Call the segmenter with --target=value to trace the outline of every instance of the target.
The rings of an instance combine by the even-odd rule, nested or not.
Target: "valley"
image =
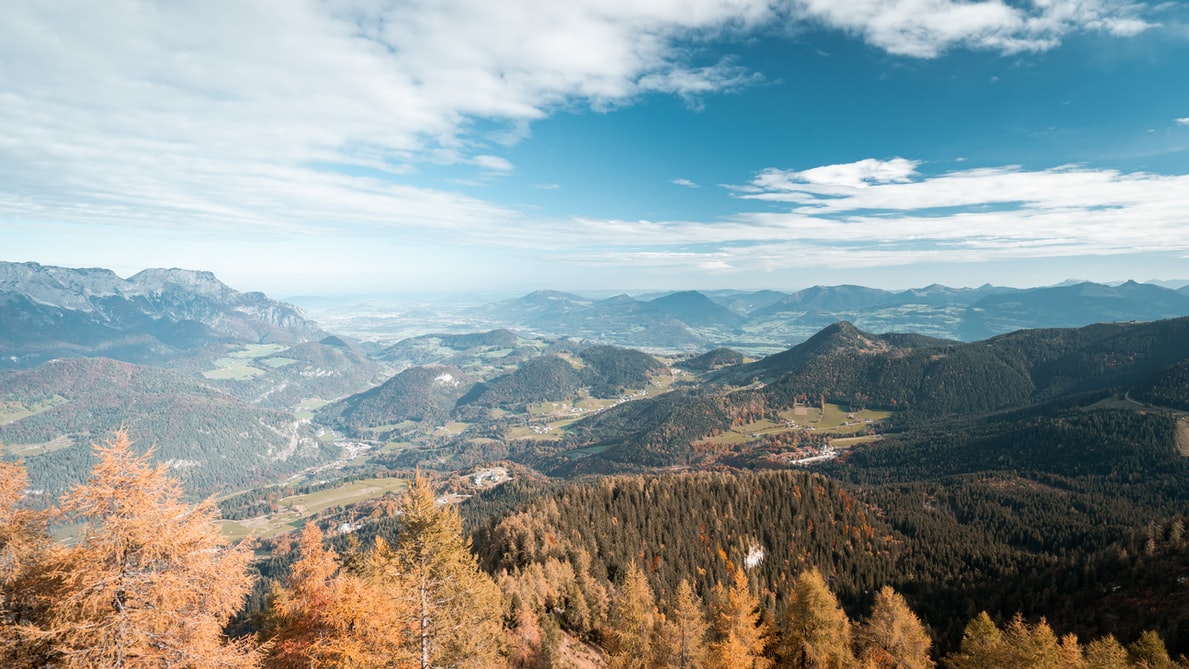
[[[585,607],[588,613],[555,621],[571,644],[602,640],[607,599],[629,565],[643,559],[656,595],[669,598],[690,574],[696,593],[706,600],[744,558],[769,610],[780,608],[791,575],[820,568],[846,611],[858,616],[884,584],[905,595],[934,637],[939,657],[958,648],[966,622],[981,609],[1004,622],[1017,612],[1091,639],[1109,633],[1128,640],[1154,628],[1175,652],[1189,652],[1189,616],[1180,579],[1189,574],[1180,527],[1189,517],[1189,317],[1106,323],[1060,311],[1058,318],[1088,325],[1017,329],[970,341],[953,336],[976,313],[1006,324],[1048,302],[1095,291],[1037,292],[919,290],[912,299],[972,300],[960,324],[951,301],[927,313],[905,306],[906,295],[844,286],[792,294],[716,291],[595,299],[543,291],[522,299],[468,307],[455,327],[408,336],[415,322],[364,341],[302,319],[289,326],[251,324],[234,292],[207,284],[202,309],[184,308],[151,330],[202,334],[164,347],[136,318],[114,346],[110,326],[86,345],[75,332],[57,333],[53,341],[75,341],[69,353],[40,362],[26,343],[3,351],[22,365],[0,373],[0,435],[5,460],[20,460],[30,479],[27,503],[44,506],[84,479],[93,459],[90,446],[122,428],[183,484],[192,501],[215,496],[225,539],[254,538],[259,582],[248,606],[260,609],[269,585],[287,573],[294,532],[308,525],[321,525],[339,548],[398,531],[398,502],[418,473],[434,476],[437,499],[458,509],[481,565],[525,601]],[[920,326],[886,333],[804,307],[828,300],[841,312],[895,327],[894,313]],[[569,574],[564,597],[528,591],[539,570]],[[304,319],[299,310],[255,298],[263,313]],[[238,303],[241,336],[214,327]],[[334,323],[379,335],[384,323],[343,318]],[[1149,295],[1149,288],[1124,284],[1105,292]],[[215,313],[212,325],[187,319]],[[745,339],[762,346],[723,347]]]

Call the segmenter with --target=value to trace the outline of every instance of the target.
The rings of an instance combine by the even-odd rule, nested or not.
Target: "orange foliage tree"
[[[42,653],[31,666],[90,667],[256,667],[261,654],[251,640],[228,640],[222,628],[242,603],[253,582],[247,570],[251,554],[247,545],[225,546],[214,521],[217,513],[211,500],[195,505],[183,502],[180,483],[167,475],[167,465],[150,465],[150,454],[135,455],[126,431],[118,431],[111,440],[96,448],[96,461],[90,481],[71,490],[59,504],[66,520],[79,523],[78,541],[70,546],[38,551],[36,571],[53,580],[52,594],[43,592],[36,618],[21,625],[22,648],[38,647]]]

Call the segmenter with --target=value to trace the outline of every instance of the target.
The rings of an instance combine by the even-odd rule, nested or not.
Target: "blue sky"
[[[635,0],[374,2],[370,0],[179,3],[47,3],[20,0],[0,6],[0,260],[108,267],[125,276],[147,267],[172,266],[211,270],[233,287],[282,295],[363,292],[803,288],[815,284],[859,283],[891,289],[929,284],[1038,286],[1074,277],[1099,281],[1189,278],[1189,5],[1098,0],[969,1],[937,0]]]

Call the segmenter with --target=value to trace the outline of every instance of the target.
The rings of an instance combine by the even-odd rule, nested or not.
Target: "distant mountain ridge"
[[[297,307],[272,300],[258,292],[241,293],[223,284],[210,272],[176,269],[147,269],[125,280],[107,269],[44,266],[36,263],[0,262],[0,368],[29,368],[54,357],[101,355],[133,362],[154,363],[188,350],[219,343],[267,343],[292,344],[323,339],[326,334]]]
[[[1112,285],[1082,281],[1029,289],[985,285],[974,288],[954,288],[938,284],[896,292],[856,285],[814,286],[791,293],[772,291],[692,290],[642,295],[636,299],[626,294],[599,300],[569,293],[544,291],[471,309],[467,313],[490,326],[527,330],[544,336],[577,338],[623,346],[676,351],[706,351],[722,346],[754,354],[772,353],[804,341],[833,322],[848,321],[864,331],[914,333],[942,339],[975,341],[1022,329],[1079,327],[1102,322],[1154,321],[1189,315],[1189,287],[1176,290],[1156,284],[1130,281]]]

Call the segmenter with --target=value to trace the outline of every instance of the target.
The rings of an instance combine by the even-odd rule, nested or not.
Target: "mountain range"
[[[772,592],[807,565],[822,568],[852,610],[866,610],[872,592],[888,582],[911,598],[944,649],[961,643],[962,622],[984,607],[998,620],[1046,615],[1061,631],[1135,639],[1143,629],[1157,629],[1177,652],[1189,651],[1184,527],[1189,513],[1189,291],[1132,282],[1111,286],[1082,282],[1036,289],[927,287],[903,292],[853,286],[815,287],[796,292],[715,290],[601,298],[543,291],[456,314],[472,331],[415,336],[385,345],[326,332],[297,309],[255,293],[238,293],[203,271],[149,270],[126,280],[108,272],[4,263],[0,285],[0,437],[6,458],[21,458],[31,477],[30,498],[47,500],[87,475],[91,444],[123,426],[198,497],[242,488],[240,508],[272,514],[281,480],[321,491],[356,478],[401,476],[414,467],[442,472],[516,471],[514,478],[462,505],[488,568],[590,575],[590,593],[609,592],[629,562],[644,558],[658,591],[672,590],[680,578],[696,578],[704,591],[736,561],[759,555],[750,576]],[[578,612],[572,589],[547,610]],[[558,618],[575,634],[578,616]]]
[[[36,263],[0,262],[0,368],[27,368],[56,357],[100,355],[132,362],[159,364],[202,347],[220,344],[264,343],[291,344],[319,340],[327,336],[296,307],[272,300],[258,292],[240,293],[223,284],[209,272],[178,269],[147,269],[125,280],[106,269],[43,266]]]
[[[1130,281],[1117,285],[1083,282],[1025,289],[986,285],[976,288],[952,288],[936,284],[917,289],[894,291],[853,285],[815,286],[791,293],[772,291],[690,291],[597,299],[556,291],[539,291],[517,298],[466,309],[467,319],[481,319],[485,324],[552,337],[574,337],[618,345],[676,351],[703,351],[722,346],[750,353],[772,353],[800,342],[834,322],[845,320],[871,332],[909,332],[971,342],[1020,329],[1082,326],[1102,322],[1150,321],[1189,315],[1189,288],[1175,289]]]

